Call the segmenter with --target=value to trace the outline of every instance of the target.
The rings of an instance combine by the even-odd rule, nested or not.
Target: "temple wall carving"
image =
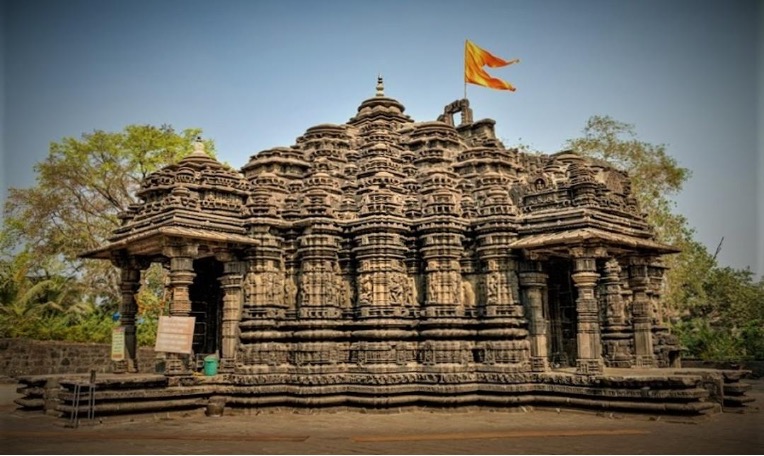
[[[664,325],[661,303],[663,269],[659,257],[676,250],[659,243],[638,209],[627,173],[569,151],[551,155],[534,155],[507,148],[496,137],[492,119],[476,120],[466,99],[448,105],[439,121],[416,123],[404,113],[404,105],[379,93],[362,103],[355,116],[343,125],[323,124],[309,128],[293,145],[259,152],[238,173],[207,156],[199,144],[192,155],[147,177],[138,194],[144,203],[130,207],[108,246],[92,255],[122,257],[124,326],[134,328],[133,294],[140,273],[128,260],[163,261],[169,269],[170,315],[203,314],[220,326],[218,347],[225,371],[249,374],[305,369],[326,372],[543,372],[556,367],[575,367],[581,375],[599,375],[605,367],[668,366],[675,362],[678,345]],[[209,283],[198,277],[194,261],[206,259],[220,263],[220,275]],[[195,279],[214,291],[203,296],[220,296],[219,302],[198,303],[191,285]],[[167,360],[170,371],[184,373],[183,356]],[[452,117],[455,113],[463,114],[458,126]]]

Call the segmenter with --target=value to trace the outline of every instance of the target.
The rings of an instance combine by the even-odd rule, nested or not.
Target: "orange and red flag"
[[[479,47],[467,39],[465,45],[465,83],[470,83],[495,89],[515,91],[515,87],[509,83],[501,79],[492,77],[482,67],[487,66],[493,68],[507,66],[520,61],[517,59],[507,61],[495,56]]]

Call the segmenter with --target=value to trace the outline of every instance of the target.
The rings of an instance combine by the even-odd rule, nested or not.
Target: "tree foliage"
[[[675,159],[668,155],[665,147],[638,140],[633,125],[620,122],[608,116],[593,116],[588,120],[583,132],[583,137],[571,140],[567,143],[574,151],[595,158],[605,160],[620,169],[630,172],[632,191],[646,213],[648,221],[656,228],[658,239],[671,243],[684,241],[688,237],[685,218],[673,212],[674,204],[670,197],[680,191],[683,184],[691,175],[689,170],[680,166]]]
[[[177,161],[191,152],[194,139],[200,134],[200,129],[188,129],[179,133],[169,126],[132,125],[117,133],[100,131],[84,134],[79,139],[68,137],[51,144],[47,158],[35,166],[37,177],[36,185],[28,188],[10,188],[5,208],[5,221],[0,242],[0,252],[9,256],[20,246],[33,268],[41,268],[52,259],[58,259],[67,269],[62,273],[76,278],[94,298],[105,300],[114,305],[118,300],[116,282],[116,270],[105,261],[83,261],[77,258],[79,254],[102,245],[119,223],[118,214],[135,202],[134,194],[144,177],[165,165]],[[210,141],[207,150],[212,151],[214,146]]]
[[[194,139],[201,133],[200,129],[187,129],[178,133],[171,126],[132,125],[119,132],[94,131],[77,138],[67,137],[50,145],[48,157],[35,165],[36,184],[28,188],[10,188],[4,211],[4,221],[0,238],[0,336],[26,336],[44,338],[99,341],[108,341],[112,324],[111,315],[120,300],[117,269],[106,261],[80,260],[77,255],[103,244],[119,223],[118,214],[135,202],[135,192],[148,174],[191,153]],[[142,320],[150,323],[162,312],[165,300],[159,291],[164,275],[161,267],[155,266],[144,274],[144,284],[137,297]],[[214,143],[205,141],[207,151],[214,155]],[[139,336],[145,342],[152,338],[139,329]]]
[[[727,359],[764,358],[764,282],[760,279],[757,283],[751,271],[720,267],[704,245],[694,239],[694,231],[683,216],[674,212],[675,204],[670,197],[680,191],[690,172],[668,155],[665,146],[651,144],[637,139],[633,126],[605,116],[593,116],[586,124],[582,137],[569,141],[568,145],[578,153],[607,161],[630,174],[633,191],[658,239],[683,249],[680,254],[667,256],[664,261],[669,268],[664,285],[664,306],[673,326],[690,355],[708,359]]]
[[[764,279],[755,280],[752,272],[748,269],[742,270],[718,266],[710,269],[701,284],[704,299],[698,300],[692,305],[688,305],[685,313],[676,325],[675,329],[689,353],[704,359],[727,360],[764,359]]]
[[[633,126],[613,119],[607,116],[593,116],[587,121],[582,137],[569,141],[568,145],[578,153],[606,161],[618,168],[628,172],[632,183],[632,190],[646,216],[647,221],[656,231],[656,236],[659,240],[676,246],[683,250],[681,254],[669,256],[664,260],[670,268],[668,273],[665,298],[668,304],[668,315],[676,316],[691,291],[686,288],[687,278],[693,274],[697,263],[701,261],[707,253],[704,247],[692,239],[693,233],[683,216],[674,212],[675,204],[670,197],[680,191],[684,182],[690,177],[690,171],[678,165],[677,161],[668,155],[664,145],[656,145],[637,139]]]

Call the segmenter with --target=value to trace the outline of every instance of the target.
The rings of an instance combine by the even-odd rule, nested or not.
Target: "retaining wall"
[[[87,373],[94,369],[99,373],[111,372],[110,344],[79,343],[58,341],[42,341],[22,338],[0,339],[0,375],[16,378],[20,376],[33,375]],[[139,372],[155,373],[156,360],[153,348],[141,347],[138,354]]]
[[[683,367],[692,368],[717,369],[742,369],[751,371],[750,378],[764,378],[764,360],[750,360],[738,362],[720,361],[708,361],[696,359],[691,359],[683,358],[681,362]]]

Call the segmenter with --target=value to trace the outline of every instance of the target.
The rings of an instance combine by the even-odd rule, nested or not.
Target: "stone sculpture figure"
[[[274,302],[276,294],[275,279],[272,273],[269,272],[264,274],[265,299],[267,304],[271,304]]]
[[[404,276],[403,284],[403,288],[404,304],[414,304],[417,302],[416,291],[416,285],[415,278],[413,277]]]
[[[371,304],[372,300],[372,285],[370,276],[367,274],[363,274],[360,278],[359,304],[366,305]]]
[[[462,291],[461,289],[462,297],[462,302],[465,306],[472,307],[475,305],[475,296],[473,287],[471,282],[466,278],[462,283]]]
[[[486,284],[487,304],[496,304],[498,301],[498,280],[497,273],[489,273],[486,279]]]
[[[428,275],[428,295],[427,297],[428,301],[433,302],[437,300],[438,292],[440,285],[440,281],[439,277],[433,274]]]
[[[450,293],[454,302],[454,304],[459,305],[463,304],[462,283],[462,279],[461,274],[457,271],[451,271],[449,278],[450,282]]]
[[[403,299],[404,293],[402,277],[399,273],[393,273],[390,280],[391,280],[389,289],[390,295],[390,302],[393,304],[403,304]]]

